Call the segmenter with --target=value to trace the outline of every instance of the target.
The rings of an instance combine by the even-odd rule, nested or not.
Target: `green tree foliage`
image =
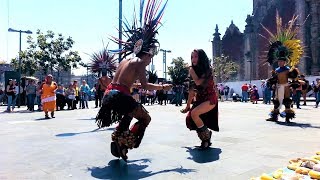
[[[188,64],[189,63],[185,63],[183,58],[182,57],[178,57],[178,58],[173,59],[171,64],[174,66],[168,67],[168,74],[169,74],[171,78],[173,83],[176,84],[183,84],[187,78],[189,73]]]
[[[213,73],[215,76],[218,83],[225,82],[231,79],[237,74],[239,67],[239,65],[231,60],[230,60],[228,56],[221,55],[223,56],[219,57],[215,57],[213,60]]]
[[[26,50],[21,52],[20,54],[22,65],[22,73],[32,75],[37,71],[41,71],[44,75],[49,72],[65,70],[66,71],[72,69],[70,67],[77,68],[81,60],[78,52],[71,50],[74,43],[71,37],[65,38],[62,34],[58,34],[56,38],[54,31],[49,31],[45,34],[39,30],[36,31],[37,37],[35,42],[32,37],[28,35],[27,42],[29,46]],[[11,63],[14,68],[18,69],[18,64],[19,60],[17,56],[17,58],[12,59]]]

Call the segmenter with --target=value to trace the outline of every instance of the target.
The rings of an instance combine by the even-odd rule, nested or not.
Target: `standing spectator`
[[[147,95],[147,91],[146,90],[141,88],[140,91],[140,103],[144,105],[146,102]]]
[[[252,85],[254,86],[252,87],[250,92],[251,100],[253,104],[257,104],[257,102],[259,99],[258,89],[256,85]]]
[[[28,106],[28,110],[30,111],[34,111],[34,103],[36,96],[37,86],[36,88],[35,81],[33,80],[29,80],[29,84],[26,87],[26,92],[28,105],[26,106]]]
[[[268,87],[266,84],[264,87],[264,92],[263,90],[264,96],[263,94],[264,98],[263,100],[265,104],[271,104],[272,89],[271,88],[273,87]]]
[[[36,99],[38,107],[37,111],[41,111],[42,110],[41,95],[41,89],[40,89],[43,82],[44,84],[44,80],[41,84],[40,80],[37,84],[37,86]]]
[[[95,108],[100,107],[101,107],[101,98],[100,94],[99,85],[97,82],[94,86],[93,90],[95,97]]]
[[[72,85],[71,83],[66,91],[66,97],[68,106],[68,110],[73,110],[75,106],[73,104],[75,100],[76,95],[75,97],[76,92],[75,91],[73,83]]]
[[[224,97],[225,99],[224,95],[225,97],[224,87],[222,83],[220,84],[218,84],[218,89],[220,97],[221,102],[224,102]]]
[[[224,90],[225,93],[224,93],[226,97],[226,100],[228,100],[229,93],[230,89],[227,85],[226,87],[225,85]]]
[[[3,85],[4,84],[0,83],[0,105],[4,104],[3,103],[3,100],[5,96],[5,91],[3,89]]]
[[[175,106],[182,106],[182,102],[183,90],[181,85],[176,85],[174,90],[175,94]]]
[[[301,90],[302,94],[303,100],[304,101],[303,105],[306,106],[306,97],[307,93],[311,90],[311,87],[308,80],[306,78],[305,80],[305,75],[301,75],[300,78],[301,76],[300,80],[305,82],[303,83],[302,88],[302,92]]]
[[[77,105],[80,99],[79,94],[79,89],[77,80],[74,80],[73,84],[75,92],[75,99],[73,103],[73,109],[77,109]]]
[[[88,98],[90,93],[90,89],[88,85],[84,79],[82,82],[82,85],[80,87],[80,92],[81,100],[80,105],[82,108],[83,109],[88,108],[86,109],[90,108],[88,106]]]
[[[58,89],[56,90],[56,94],[57,100],[56,107],[57,111],[59,110],[63,110],[66,103],[64,88],[62,85],[58,85]]]
[[[267,87],[266,82],[265,80],[261,80],[261,84],[262,83],[260,87],[262,92],[263,103],[266,104],[268,104],[266,102],[265,95],[266,85]]]
[[[245,84],[243,84],[241,88],[242,92],[242,102],[247,102],[248,98],[248,90],[249,88],[246,82]]]
[[[301,78],[301,76],[299,76],[299,81],[298,79],[299,87],[295,89],[293,89],[293,100],[295,103],[297,107],[297,109],[301,109],[300,106],[300,101],[302,93],[302,87],[304,83],[305,82],[300,80]]]
[[[6,112],[10,112],[12,111],[11,109],[11,105],[13,110],[13,107],[14,109],[13,102],[14,98],[15,100],[15,84],[14,86],[13,81],[14,80],[10,79],[8,80],[8,84],[6,88],[6,94],[8,101],[7,108]]]
[[[14,111],[17,100],[20,100],[17,98],[21,98],[20,95],[22,94],[23,90],[23,89],[20,85],[20,93],[19,90],[19,85],[16,80],[17,79],[13,79],[13,84],[15,88],[15,96],[12,101],[12,111]],[[21,104],[21,101],[20,102]]]

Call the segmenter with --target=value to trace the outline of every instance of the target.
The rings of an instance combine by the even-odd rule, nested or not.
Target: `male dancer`
[[[91,56],[91,62],[89,66],[90,66],[92,72],[98,74],[98,76],[102,75],[102,76],[98,78],[98,81],[95,87],[97,96],[95,97],[97,98],[95,104],[97,109],[99,100],[99,107],[101,107],[101,100],[105,91],[110,83],[111,83],[113,75],[116,70],[117,66],[117,59],[114,58],[114,55],[112,55],[108,52],[107,48],[104,48],[103,50],[98,53],[93,53]]]
[[[111,153],[116,157],[121,157],[126,162],[128,149],[138,148],[144,135],[146,128],[150,122],[151,118],[148,113],[141,104],[137,103],[130,94],[130,88],[135,85],[134,83],[138,78],[143,89],[150,90],[167,90],[171,89],[171,85],[167,84],[161,85],[147,83],[145,70],[146,66],[150,64],[152,57],[157,54],[157,46],[159,43],[155,36],[157,32],[159,21],[162,16],[165,5],[159,11],[159,13],[153,11],[153,7],[158,4],[158,1],[149,1],[146,7],[146,11],[144,23],[141,22],[141,27],[135,27],[136,23],[134,23],[133,29],[127,29],[124,33],[131,33],[129,38],[126,43],[117,39],[114,42],[123,44],[123,49],[119,50],[119,53],[125,57],[130,54],[134,53],[136,57],[124,59],[119,65],[112,81],[109,85],[105,93],[102,106],[96,118],[96,121],[99,127],[107,127],[116,122],[120,122],[116,129],[112,134]],[[133,118],[139,120],[129,129],[130,123]],[[130,26],[126,25],[125,27],[129,28]],[[143,0],[141,4],[143,6]]]
[[[291,108],[292,101],[290,98],[290,87],[294,89],[299,86],[296,79],[299,73],[298,69],[294,67],[298,64],[303,52],[303,48],[302,48],[300,40],[297,39],[297,29],[292,28],[294,23],[297,18],[293,16],[293,20],[289,21],[288,27],[283,27],[282,23],[277,23],[277,33],[272,35],[269,41],[270,43],[270,48],[268,54],[268,61],[270,65],[273,65],[275,59],[278,61],[278,66],[273,73],[272,77],[268,81],[269,85],[275,85],[275,98],[273,101],[274,107],[270,114],[271,117],[266,121],[278,121],[278,115],[286,119],[286,122],[289,123],[291,119],[295,118],[295,112]],[[285,110],[280,114],[281,104],[285,105]],[[283,22],[277,13],[277,22]],[[271,32],[265,28],[269,33]],[[292,81],[288,82],[290,78]]]

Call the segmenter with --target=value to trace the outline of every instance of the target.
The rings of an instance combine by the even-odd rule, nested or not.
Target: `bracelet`
[[[164,85],[162,83],[162,90],[164,90]]]

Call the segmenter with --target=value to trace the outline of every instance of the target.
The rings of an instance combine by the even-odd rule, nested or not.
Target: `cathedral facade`
[[[266,61],[266,56],[268,48],[268,40],[262,37],[263,36],[268,37],[268,35],[262,27],[262,25],[274,32],[276,31],[276,13],[278,12],[284,23],[288,22],[292,19],[293,15],[300,15],[296,24],[300,29],[298,38],[302,40],[304,46],[305,52],[303,57],[300,61],[299,69],[303,74],[310,75],[320,75],[320,0],[253,0],[253,11],[252,15],[247,15],[246,24],[244,32],[240,32],[237,26],[232,22],[221,39],[220,36],[218,25],[216,25],[215,33],[213,34],[212,49],[213,57],[224,55],[229,56],[231,60],[235,61],[240,67],[237,78],[238,80],[261,79],[265,79],[270,76],[270,72],[273,68]]]

